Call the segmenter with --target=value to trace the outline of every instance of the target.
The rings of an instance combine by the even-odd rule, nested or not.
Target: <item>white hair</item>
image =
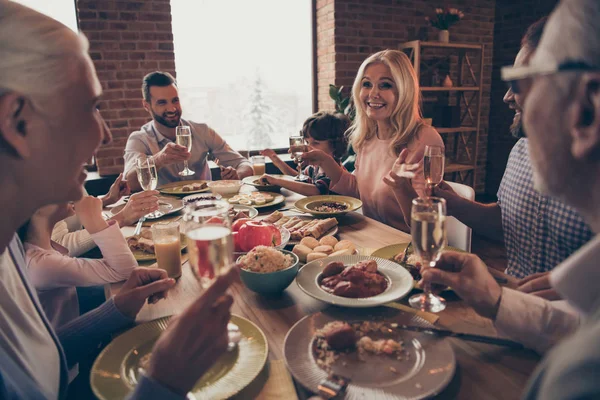
[[[600,0],[562,0],[551,15],[547,23],[539,45],[529,65],[554,64],[560,64],[566,61],[575,62],[584,62],[591,66],[600,67]]]
[[[59,22],[27,7],[8,0],[0,0],[0,95],[10,92],[17,92],[29,97],[34,101],[51,95],[67,85],[81,66],[88,49],[88,42],[84,35],[78,34]]]

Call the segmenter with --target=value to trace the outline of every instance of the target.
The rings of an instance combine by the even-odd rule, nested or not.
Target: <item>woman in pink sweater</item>
[[[315,150],[303,154],[303,162],[320,165],[331,179],[331,191],[360,198],[363,203],[363,211],[365,215],[401,230],[408,231],[410,220],[410,206],[413,196],[424,196],[426,185],[422,168],[425,145],[444,146],[443,140],[434,128],[423,123],[419,105],[419,86],[418,79],[409,59],[403,52],[394,50],[385,50],[369,56],[360,67],[352,89],[352,95],[356,110],[356,117],[350,129],[350,141],[357,154],[354,173],[350,173],[341,168],[332,158],[325,153]],[[411,182],[413,190],[396,190],[384,181],[400,154],[405,149],[402,162],[419,165]]]
[[[91,196],[85,196],[74,205],[67,203],[45,206],[36,211],[21,232],[24,236],[24,246],[26,254],[27,272],[38,293],[39,299],[46,314],[52,325],[57,328],[79,316],[79,310],[76,286],[92,286],[121,281],[127,279],[137,264],[116,221],[107,222],[102,217],[102,200]],[[102,252],[104,259],[91,259],[70,257],[66,248],[51,240],[51,234],[56,223],[74,214],[74,210],[93,240]]]

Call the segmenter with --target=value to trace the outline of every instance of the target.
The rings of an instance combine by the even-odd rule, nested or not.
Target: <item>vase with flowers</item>
[[[464,17],[464,13],[455,8],[449,8],[443,9],[438,7],[435,11],[436,13],[434,17],[425,17],[426,21],[430,22],[430,25],[438,29],[439,31],[438,41],[446,43],[450,42],[449,41],[449,33],[448,29],[453,25],[457,23]]]

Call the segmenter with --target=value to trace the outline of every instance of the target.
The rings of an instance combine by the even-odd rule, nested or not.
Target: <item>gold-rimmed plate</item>
[[[249,176],[241,180],[243,183],[249,185],[256,187],[258,190],[270,192],[274,191],[278,192],[282,187],[278,185],[260,183],[260,179],[263,175],[255,175],[253,176]],[[291,181],[294,180],[294,177],[288,175],[276,174],[267,174],[277,178],[289,180]]]
[[[366,399],[411,400],[429,398],[442,392],[452,379],[456,369],[456,358],[448,339],[440,338],[427,334],[395,329],[390,333],[385,334],[388,338],[403,342],[404,350],[400,358],[383,355],[366,354],[359,359],[354,352],[342,354],[332,363],[331,368],[334,373],[350,379],[344,398],[350,400]],[[317,331],[330,322],[343,321],[351,324],[366,321],[381,321],[391,324],[433,327],[430,323],[418,316],[395,309],[384,307],[365,310],[349,310],[330,307],[324,311],[304,317],[291,328],[284,341],[284,357],[289,370],[297,381],[313,392],[318,392],[319,383],[328,377],[328,373],[318,365],[315,349]]]
[[[186,196],[192,194],[205,192],[210,191],[210,188],[205,185],[210,181],[202,180],[188,180],[184,181],[174,182],[168,184],[162,185],[157,188],[158,191],[165,194],[182,196]],[[183,191],[184,186],[198,184],[203,185],[203,188],[195,190]]]
[[[320,195],[318,196],[314,196],[306,197],[297,201],[294,205],[300,211],[311,214],[318,217],[334,217],[341,216],[349,212],[359,210],[362,206],[362,200],[353,197],[336,195]],[[329,203],[333,203],[346,208],[334,211],[317,211],[319,207],[325,206]]]
[[[178,212],[183,209],[184,205],[181,199],[171,196],[158,196],[159,206],[158,211],[162,211],[163,215],[156,217],[147,217],[146,219],[147,221],[159,219],[163,218]],[[127,204],[121,204],[114,207],[109,210],[109,215],[113,216],[120,212]]]
[[[260,194],[265,195],[273,196],[273,200],[262,204],[256,204],[253,200],[250,206],[257,209],[271,207],[285,202],[285,197],[279,193],[267,192],[251,192],[252,196],[256,196]],[[240,204],[239,202],[233,203],[230,200],[235,197],[242,198],[247,198],[251,196],[250,193],[239,193],[237,194],[225,196],[225,199],[229,201],[232,206],[239,204],[244,205],[246,204]]]
[[[114,339],[100,354],[94,363],[91,373],[91,386],[94,393],[101,400],[123,399],[133,390],[140,378],[141,362],[151,351],[154,344],[163,331],[167,328],[170,317],[164,317],[135,327]],[[232,314],[231,321],[239,327],[242,338],[235,349],[226,353],[213,366],[196,384],[191,392],[192,397],[199,399],[226,399],[238,393],[252,382],[258,375],[265,365],[268,354],[268,346],[266,338],[260,328],[250,321]]]

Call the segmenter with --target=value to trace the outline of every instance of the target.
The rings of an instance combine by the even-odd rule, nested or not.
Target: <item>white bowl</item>
[[[242,185],[242,181],[238,180],[220,180],[216,181],[213,181],[206,183],[213,193],[217,193],[223,195],[223,196],[230,195],[238,193]]]

